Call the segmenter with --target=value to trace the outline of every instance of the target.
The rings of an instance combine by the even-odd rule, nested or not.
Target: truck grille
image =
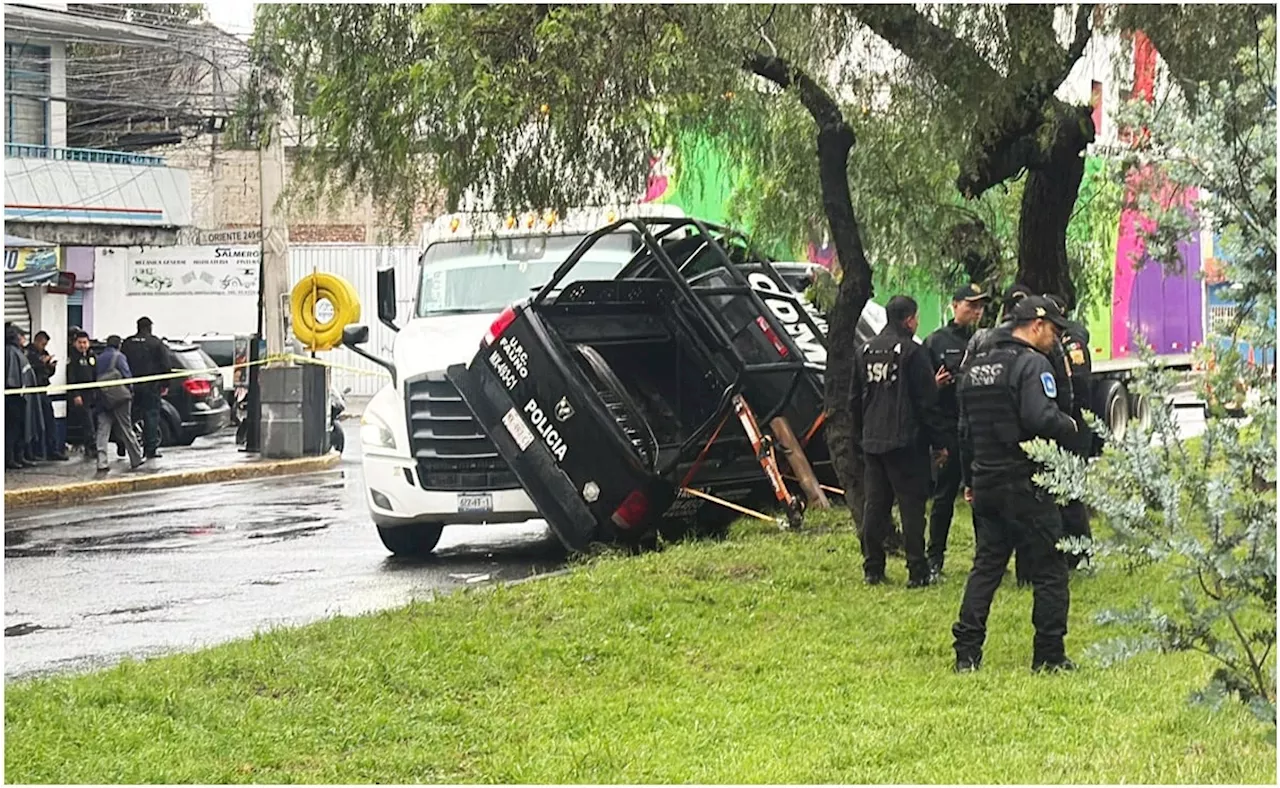
[[[407,419],[412,453],[417,462],[419,483],[423,489],[437,491],[485,491],[520,488],[519,482],[474,418],[472,413],[455,388],[440,370],[407,381]]]

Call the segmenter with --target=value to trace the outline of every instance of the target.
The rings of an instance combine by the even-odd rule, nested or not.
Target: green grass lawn
[[[1204,684],[1212,667],[1198,657],[1149,655],[1107,670],[1086,662],[1075,675],[1032,675],[1030,593],[1007,584],[996,598],[983,671],[954,676],[950,634],[972,548],[967,508],[957,513],[950,579],[940,587],[908,592],[900,559],[894,559],[887,588],[863,586],[856,537],[843,522],[825,533],[788,534],[741,524],[728,542],[684,545],[640,557],[599,558],[564,576],[508,588],[469,592],[369,617],[346,618],[88,675],[9,684],[5,696],[5,769],[10,782],[163,782],[840,783],[1276,783],[1275,735],[1234,704],[1217,714],[1187,705],[1187,694]],[[1117,571],[1075,578],[1068,649],[1074,656],[1107,634],[1091,623],[1094,612],[1150,594],[1171,601],[1176,591],[1153,574],[1127,576]]]

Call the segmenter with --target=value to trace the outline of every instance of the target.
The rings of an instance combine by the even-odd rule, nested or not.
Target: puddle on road
[[[4,637],[18,637],[27,635],[44,630],[64,630],[70,628],[66,626],[45,626],[29,622],[23,622],[15,625],[5,626]]]

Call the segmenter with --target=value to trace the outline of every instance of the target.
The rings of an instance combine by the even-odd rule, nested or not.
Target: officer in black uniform
[[[1084,425],[1083,410],[1092,409],[1092,363],[1089,345],[1090,335],[1086,327],[1068,317],[1067,325],[1062,334],[1062,350],[1064,359],[1070,375],[1073,397],[1071,415],[1079,425]],[[1066,535],[1092,541],[1092,535],[1087,507],[1081,500],[1070,500],[1061,510]],[[1074,570],[1087,557],[1087,553],[1067,552],[1066,558],[1069,569]],[[1093,435],[1088,446],[1078,453],[1087,457],[1098,451],[1101,442]],[[1067,312],[1065,299],[1050,293],[1048,297],[1066,316]]]
[[[930,353],[938,389],[939,409],[947,424],[946,457],[938,467],[933,485],[927,554],[930,574],[936,579],[941,576],[949,533],[961,480],[959,448],[957,435],[958,407],[956,396],[956,383],[968,344],[991,296],[980,285],[970,284],[958,289],[954,294],[952,304],[953,320],[925,338],[924,346]]]
[[[96,459],[95,427],[92,415],[94,400],[94,389],[88,389],[74,389],[67,392],[68,409],[68,442],[83,448],[86,459]],[[70,385],[96,382],[96,356],[90,346],[90,337],[85,331],[78,331],[74,334],[67,374]]]
[[[1002,299],[1002,312],[1001,321],[994,327],[977,329],[967,343],[964,357],[961,365],[962,371],[966,369],[969,361],[979,353],[994,346],[997,340],[1003,337],[1007,337],[1013,326],[1012,311],[1018,300],[1032,293],[1026,285],[1015,283],[1006,290]]]
[[[1050,493],[1035,487],[1031,479],[1037,468],[1018,444],[1036,437],[1051,439],[1068,448],[1075,448],[1088,434],[1056,404],[1060,393],[1047,354],[1058,344],[1067,321],[1055,305],[1044,297],[1028,296],[1018,301],[1012,314],[1016,323],[1009,336],[973,359],[960,384],[960,433],[965,492],[975,511],[976,550],[957,622],[953,628],[957,672],[980,668],[990,606],[1015,546],[1034,586],[1033,624],[1036,629],[1032,670],[1073,670],[1064,648],[1069,603],[1068,576],[1065,559],[1056,546],[1063,533],[1060,513]]]
[[[169,373],[172,366],[168,350],[162,341],[152,334],[152,321],[147,316],[137,319],[137,333],[124,340],[121,349],[134,376],[138,378]],[[151,381],[134,385],[134,412],[142,416],[144,457],[149,458],[159,458],[159,413],[161,405],[161,391],[164,381]]]
[[[924,587],[931,583],[925,551],[925,508],[930,486],[930,445],[945,451],[946,427],[937,406],[937,386],[927,352],[913,340],[918,325],[917,302],[906,296],[894,296],[886,306],[888,323],[878,336],[856,351],[853,410],[860,422],[860,445],[865,457],[865,504],[862,543],[865,579],[872,584],[883,583],[886,559],[884,541],[892,526],[892,508],[896,498],[901,516],[910,588]]]

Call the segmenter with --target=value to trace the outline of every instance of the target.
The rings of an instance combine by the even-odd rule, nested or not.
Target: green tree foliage
[[[1174,379],[1149,366],[1134,389],[1149,403],[1153,417],[1150,425],[1133,425],[1121,439],[1094,425],[1109,441],[1102,457],[1088,463],[1040,441],[1029,450],[1047,466],[1037,481],[1059,495],[1079,498],[1092,506],[1114,534],[1099,550],[1102,561],[1166,565],[1182,591],[1180,606],[1170,611],[1147,605],[1137,610],[1104,612],[1102,620],[1129,628],[1130,634],[1096,648],[1097,655],[1110,660],[1146,649],[1200,652],[1215,663],[1208,685],[1194,699],[1215,704],[1233,695],[1274,726],[1276,718],[1276,383],[1274,369],[1245,363],[1237,340],[1274,347],[1276,269],[1275,14],[1245,17],[1253,32],[1228,38],[1241,44],[1236,58],[1220,56],[1209,81],[1198,82],[1189,94],[1177,89],[1161,103],[1136,102],[1128,114],[1132,128],[1145,130],[1125,172],[1133,200],[1157,222],[1145,237],[1148,255],[1164,265],[1178,259],[1175,244],[1200,228],[1177,199],[1187,186],[1201,190],[1201,210],[1217,235],[1240,303],[1235,319],[1215,332],[1198,354],[1208,369],[1201,386],[1209,411],[1204,435],[1197,442],[1181,442],[1168,404]]]

